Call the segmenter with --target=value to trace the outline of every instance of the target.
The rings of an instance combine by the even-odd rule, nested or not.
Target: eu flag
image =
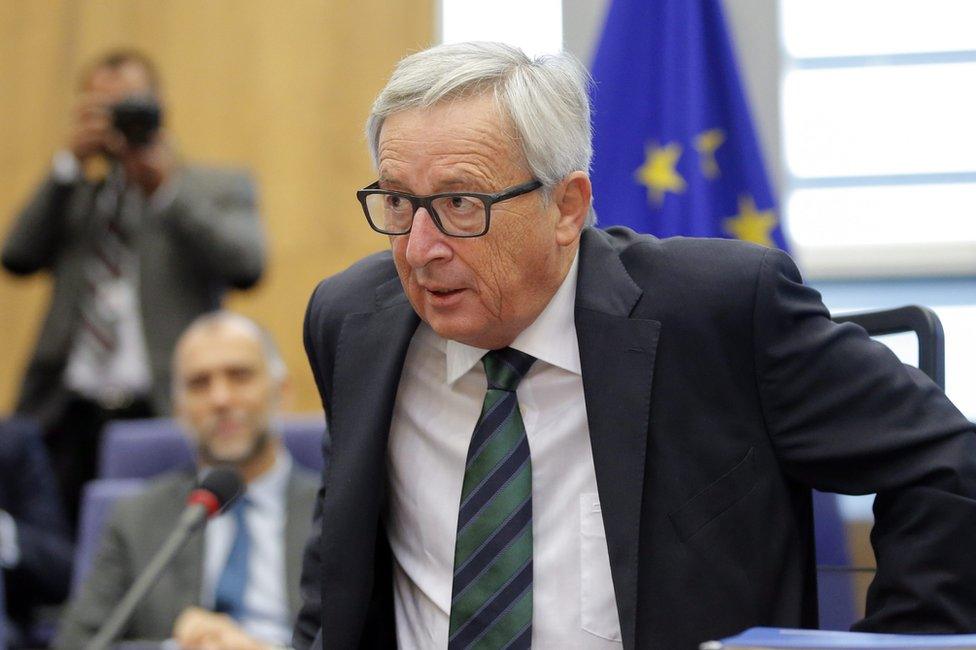
[[[785,242],[755,134],[741,86],[720,0],[612,0],[602,37],[593,62],[594,152],[593,170],[594,204],[601,225],[624,225],[662,237],[678,235],[736,238],[785,249]]]

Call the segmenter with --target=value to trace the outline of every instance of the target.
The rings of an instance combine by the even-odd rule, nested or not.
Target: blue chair
[[[848,630],[856,618],[854,579],[850,554],[847,542],[846,527],[839,509],[837,495],[813,490],[813,507],[818,590],[819,628],[826,630]]]
[[[114,505],[119,499],[134,496],[140,493],[149,485],[145,479],[126,478],[124,479],[97,479],[89,482],[85,485],[82,496],[72,576],[72,593],[76,593],[88,574],[96,552],[99,547],[105,525],[112,512]]]
[[[99,478],[148,478],[167,471],[193,465],[193,451],[175,420],[167,418],[114,421],[106,427],[100,449]],[[281,420],[282,440],[298,464],[320,474],[326,464],[323,455],[324,417],[319,414],[308,416],[291,416]],[[324,440],[328,452],[328,436]]]

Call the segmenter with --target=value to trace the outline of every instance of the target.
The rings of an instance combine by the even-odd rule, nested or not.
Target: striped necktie
[[[533,562],[531,466],[529,447],[515,390],[535,359],[517,350],[507,348],[490,352],[483,357],[488,387],[480,416],[474,430],[468,450],[460,502],[454,565],[449,650],[474,649],[529,648],[531,643]]]
[[[84,344],[91,352],[97,364],[102,368],[117,351],[119,346],[118,328],[120,319],[117,307],[111,296],[114,285],[125,277],[131,263],[132,252],[122,228],[123,213],[130,199],[122,182],[113,175],[95,196],[96,213],[93,226],[92,255],[85,268],[84,279],[84,292],[81,302],[81,334],[84,338]]]

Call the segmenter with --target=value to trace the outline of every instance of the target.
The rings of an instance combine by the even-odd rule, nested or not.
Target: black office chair
[[[847,314],[836,316],[832,319],[837,323],[851,322],[863,327],[871,337],[907,332],[914,332],[918,341],[918,367],[943,390],[945,389],[945,354],[944,331],[940,320],[933,310],[919,306],[907,306],[894,309]]]
[[[813,500],[815,527],[820,623],[820,629],[847,630],[857,617],[855,599],[855,579],[860,576],[869,576],[875,571],[874,567],[853,566],[847,543],[846,527],[840,513],[836,495],[814,491]],[[944,332],[938,316],[929,308],[917,306],[907,306],[894,309],[838,315],[832,319],[839,323],[852,322],[864,328],[871,337],[910,332],[914,332],[918,342],[918,367],[944,390],[945,377],[944,362]]]

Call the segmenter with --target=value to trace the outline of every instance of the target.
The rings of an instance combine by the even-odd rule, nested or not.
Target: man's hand
[[[124,146],[124,138],[112,128],[111,97],[103,93],[88,92],[80,97],[74,111],[74,119],[68,139],[68,148],[81,164],[96,155],[117,156]]]
[[[271,650],[271,646],[255,639],[243,631],[232,618],[224,614],[219,614],[197,607],[190,607],[183,611],[174,625],[173,636],[183,650]]]
[[[119,157],[123,165],[127,180],[141,187],[145,196],[149,197],[172,177],[177,167],[177,157],[169,143],[163,131],[158,131],[149,143],[140,147],[132,147],[124,145]]]

